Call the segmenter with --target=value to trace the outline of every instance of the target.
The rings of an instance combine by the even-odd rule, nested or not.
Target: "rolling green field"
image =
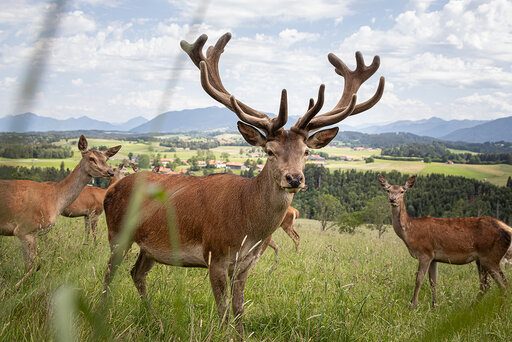
[[[333,231],[319,232],[317,221],[299,219],[297,230],[301,237],[301,247],[296,253],[290,239],[280,230],[273,235],[280,248],[279,264],[275,272],[270,272],[273,262],[273,250],[268,250],[252,271],[245,290],[246,308],[244,318],[247,341],[507,341],[512,333],[512,298],[510,293],[501,294],[493,283],[490,293],[477,303],[478,279],[475,264],[461,266],[439,265],[438,294],[439,308],[431,309],[428,281],[422,287],[418,309],[409,311],[408,303],[412,295],[417,264],[391,229],[379,240],[376,232],[362,228],[354,235],[343,235]],[[38,341],[58,339],[57,331],[68,331],[73,328],[78,340],[169,341],[227,341],[236,336],[232,325],[221,331],[206,270],[156,265],[148,276],[148,292],[154,307],[164,326],[164,335],[160,334],[156,320],[141,302],[128,272],[135,261],[138,248],[133,246],[113,281],[110,299],[105,315],[97,315],[96,310],[100,301],[104,271],[109,254],[103,215],[100,220],[98,245],[84,245],[83,220],[60,217],[52,232],[38,238],[40,270],[17,291],[12,287],[23,274],[23,264],[18,241],[12,237],[0,237],[0,341]],[[61,305],[54,305],[54,293],[70,293],[80,299],[82,311],[73,318],[74,325],[67,325],[57,319],[71,319],[65,307],[66,301]],[[507,278],[512,278],[512,270],[506,270]],[[105,329],[97,333],[102,325]]]

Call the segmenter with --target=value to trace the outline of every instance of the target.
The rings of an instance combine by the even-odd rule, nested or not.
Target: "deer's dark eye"
[[[275,155],[274,152],[273,152],[270,150],[268,150],[267,153],[268,156],[271,157]]]
[[[90,161],[94,161],[96,160],[92,157],[90,157],[89,159]]]
[[[309,156],[310,155],[310,151],[308,150],[307,149],[304,153],[305,156]]]

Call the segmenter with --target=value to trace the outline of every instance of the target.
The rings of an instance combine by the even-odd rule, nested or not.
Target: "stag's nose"
[[[110,168],[107,172],[107,173],[109,177],[113,177],[115,174],[113,170],[111,169]]]
[[[296,188],[300,186],[302,182],[303,178],[303,175],[301,174],[296,174],[294,175],[290,174],[286,174],[286,176],[285,177],[288,183],[291,187]]]

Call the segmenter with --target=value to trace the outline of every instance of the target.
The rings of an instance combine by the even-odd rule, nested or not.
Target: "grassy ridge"
[[[245,292],[246,310],[244,319],[248,341],[393,341],[430,340],[468,341],[479,340],[491,341],[507,340],[512,332],[512,301],[509,296],[503,300],[495,289],[479,303],[474,304],[478,288],[478,278],[475,265],[456,266],[439,265],[438,296],[440,307],[434,310],[430,308],[430,292],[426,281],[420,293],[418,310],[410,311],[407,306],[413,291],[416,261],[411,258],[402,242],[390,230],[379,240],[376,232],[363,229],[355,235],[341,235],[333,231],[319,233],[316,221],[300,219],[297,230],[301,236],[301,249],[296,253],[290,239],[280,230],[273,236],[281,248],[279,267],[272,274],[273,253],[270,249],[251,272]],[[86,309],[95,308],[100,300],[104,271],[109,253],[104,215],[99,224],[99,245],[83,245],[83,220],[59,218],[56,227],[48,234],[39,238],[41,270],[18,291],[11,288],[23,274],[23,265],[18,240],[0,236],[0,340],[48,340],[54,338],[52,295],[61,285],[72,287],[85,303]],[[128,273],[135,261],[138,248],[133,246],[112,284],[111,302],[103,320],[108,330],[100,337],[111,340],[188,340],[195,341],[226,340],[234,335],[232,327],[222,331],[218,328],[218,320],[206,270],[156,265],[148,276],[148,291],[154,307],[163,322],[165,333],[161,336],[155,320],[142,304]],[[83,340],[97,339],[85,314],[79,314],[74,320],[78,339]],[[512,271],[506,270],[508,278],[512,278]]]

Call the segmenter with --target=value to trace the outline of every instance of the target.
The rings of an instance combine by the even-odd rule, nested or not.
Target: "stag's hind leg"
[[[89,215],[85,215],[84,218],[84,228],[86,237],[84,243],[82,244],[86,245],[88,244],[90,232],[90,228],[91,224],[90,220]]]
[[[97,226],[100,214],[98,214],[95,212],[93,212],[90,217],[90,224],[93,237],[94,244],[96,245],[97,243],[96,237],[97,233]]]

